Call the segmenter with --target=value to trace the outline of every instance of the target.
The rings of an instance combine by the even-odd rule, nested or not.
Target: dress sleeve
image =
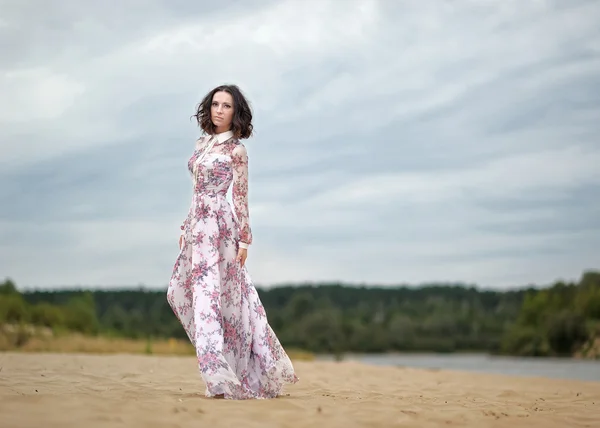
[[[252,234],[249,222],[248,193],[248,157],[246,147],[239,143],[232,151],[233,175],[232,197],[235,213],[239,223],[240,235],[240,248],[247,248],[252,242]]]
[[[205,136],[201,136],[195,141],[195,145],[194,149],[197,150],[204,144],[206,138]],[[189,222],[189,214],[184,220],[180,226],[180,234],[183,235],[185,229]],[[188,170],[189,173],[192,177],[192,181],[193,179],[193,174],[192,172]]]

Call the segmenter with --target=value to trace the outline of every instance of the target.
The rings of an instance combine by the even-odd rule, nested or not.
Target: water
[[[479,354],[348,354],[344,356],[344,360],[358,361],[368,364],[388,366],[399,366],[419,368],[467,371],[522,376],[528,376],[579,380],[600,382],[600,361],[548,358],[530,358],[495,356]],[[333,356],[323,355],[318,359],[332,360]]]

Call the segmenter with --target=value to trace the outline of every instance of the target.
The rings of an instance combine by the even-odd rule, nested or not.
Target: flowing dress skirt
[[[167,294],[167,300],[186,332],[196,351],[199,369],[206,386],[206,395],[210,397],[223,394],[226,399],[272,398],[280,394],[284,384],[299,381],[290,360],[268,322],[266,313],[255,287],[246,268],[236,261],[239,233],[231,206],[222,192],[195,193],[190,211],[184,225],[184,242],[175,263]]]

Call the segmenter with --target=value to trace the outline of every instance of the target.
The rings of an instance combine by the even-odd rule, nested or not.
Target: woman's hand
[[[237,258],[236,256],[236,261],[240,262],[241,266],[244,266],[247,256],[247,249],[243,248],[239,248],[238,251]]]

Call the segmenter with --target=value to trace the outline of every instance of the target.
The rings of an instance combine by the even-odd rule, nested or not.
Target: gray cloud
[[[192,3],[179,0],[130,0],[126,2],[82,2],[74,0],[61,0],[49,4],[35,0],[23,0],[18,2],[3,0],[0,4],[2,15],[0,29],[0,45],[3,53],[0,64],[8,69],[31,66],[44,66],[50,63],[71,63],[97,56],[109,54],[123,44],[134,39],[148,37],[163,30],[196,22],[198,20],[223,19],[223,15],[237,16],[271,4],[272,0],[229,0],[226,7],[216,2],[201,0]]]
[[[257,134],[247,145],[250,156],[251,220],[256,238],[247,263],[258,284],[313,280],[390,283],[459,280],[500,287],[578,277],[582,270],[597,265],[600,228],[600,148],[597,142],[600,112],[600,8],[597,2],[476,2],[467,0],[441,3],[369,1],[341,1],[233,2],[224,7],[213,2],[190,3],[155,1],[114,4],[60,2],[42,14],[40,1],[0,2],[0,45],[6,53],[0,64],[0,176],[0,270],[23,286],[165,284],[175,259],[178,225],[187,212],[191,189],[185,165],[198,130],[189,118],[202,94],[216,84],[232,81],[241,85],[254,105]]]

